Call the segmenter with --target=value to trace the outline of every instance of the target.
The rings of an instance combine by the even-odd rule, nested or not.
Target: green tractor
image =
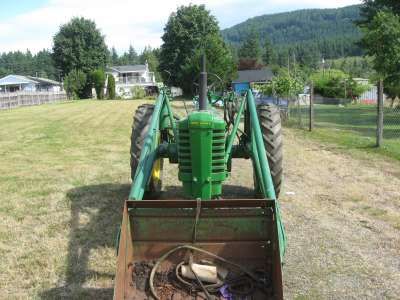
[[[203,68],[200,76],[198,109],[189,113],[182,119],[177,118],[172,109],[167,89],[161,91],[154,105],[146,104],[139,106],[134,115],[131,150],[132,185],[129,198],[125,203],[119,241],[117,267],[113,299],[283,299],[281,266],[286,242],[277,199],[282,184],[282,144],[280,115],[277,107],[268,105],[256,106],[251,89],[244,97],[229,93],[224,99],[223,113],[211,107],[207,89],[207,75],[203,56]],[[224,199],[223,184],[230,174],[233,158],[251,159],[253,168],[254,190],[254,199]],[[184,199],[160,200],[163,165],[165,159],[178,165],[178,177],[182,184]]]

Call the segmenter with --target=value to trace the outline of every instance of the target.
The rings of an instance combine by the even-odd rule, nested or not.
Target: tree
[[[76,99],[82,92],[86,85],[87,77],[85,73],[83,71],[79,70],[73,70],[65,76],[64,81],[64,86],[68,95],[69,99],[70,98]]]
[[[153,49],[149,46],[145,47],[139,58],[139,62],[142,64],[148,63],[149,69],[150,71],[155,73],[156,82],[161,80],[161,76],[158,71],[159,63],[158,54],[158,49]]]
[[[6,76],[7,74],[7,70],[5,68],[1,67],[0,68],[0,77]]]
[[[54,36],[53,55],[55,64],[62,72],[62,74],[68,74],[73,70],[80,70],[88,77],[93,70],[100,69],[104,69],[106,65],[108,50],[105,44],[104,37],[96,26],[96,25],[93,21],[76,17],[66,24],[61,26],[59,32]],[[89,97],[91,94],[92,83],[88,80],[84,89],[79,92],[79,97]]]
[[[134,65],[138,63],[138,55],[136,51],[132,45],[129,46],[128,55],[128,61],[130,65]]]
[[[248,36],[242,45],[239,49],[239,58],[242,59],[242,58],[249,59],[253,59],[257,61],[261,61],[261,49],[259,41],[259,37],[254,29]]]
[[[111,64],[114,65],[118,65],[119,61],[119,58],[117,53],[115,47],[112,47],[111,52]]]
[[[18,51],[5,53],[0,54],[0,76],[8,75],[11,74],[36,76],[43,77],[55,80],[60,80],[59,71],[55,68],[52,56],[49,50],[43,49],[34,55],[28,50],[25,52]]]
[[[164,80],[169,84],[181,87],[185,93],[194,93],[193,82],[198,79],[201,53],[205,49],[208,63],[207,64],[208,71],[215,73],[227,82],[233,78],[235,71],[232,56],[228,48],[222,39],[217,21],[203,5],[180,6],[177,11],[171,14],[165,27],[162,39],[164,43],[162,44],[159,58],[160,62],[159,66],[159,70]],[[215,80],[211,75],[210,82]],[[170,72],[171,75],[169,79],[169,75],[166,71]]]
[[[97,99],[103,99],[104,97],[104,87],[106,76],[103,70],[99,69],[94,71],[91,73],[91,81],[96,91]],[[111,77],[113,77],[112,74]]]
[[[240,58],[238,62],[238,70],[258,70],[263,68],[265,66],[258,61],[258,60],[250,58]]]
[[[400,84],[399,86],[400,78],[400,74],[397,75],[393,77],[395,78],[386,78],[384,81],[384,91],[387,96],[391,99],[391,106],[393,109],[396,98],[400,99]]]
[[[366,0],[361,12],[362,19],[358,23],[361,28],[364,32],[364,36],[362,40],[362,45],[366,48],[366,53],[372,57],[372,63],[379,76],[384,79],[385,94],[386,92],[392,100],[392,106],[396,97],[400,97],[399,78],[400,80],[400,49],[399,45],[400,35],[400,2],[396,0]]]
[[[278,75],[273,78],[271,82],[262,85],[258,85],[257,88],[264,94],[269,96],[288,97],[293,97],[303,92],[304,88],[304,84],[300,76],[291,76],[286,70],[281,70]]]
[[[270,65],[274,63],[275,63],[275,54],[271,43],[269,39],[267,37],[265,40],[264,47],[263,60],[266,65]]]
[[[54,65],[54,62],[51,54],[49,50],[43,49],[36,54],[34,58],[34,63],[35,73],[40,77],[59,80],[60,82],[60,78],[58,73]]]
[[[114,100],[116,96],[115,87],[115,81],[114,76],[109,74],[108,76],[107,91],[108,99],[113,100]]]
[[[360,13],[361,18],[356,23],[362,28],[367,28],[371,25],[374,18],[378,13],[384,10],[390,10],[394,14],[400,15],[400,2],[397,0],[364,0],[364,4],[361,8]]]
[[[228,49],[224,46],[224,42],[217,36],[209,36],[205,39],[208,46],[205,50],[207,61],[207,70],[210,75],[209,76],[208,84],[214,83],[217,86],[221,86],[221,82],[215,77],[210,74],[216,74],[223,80],[224,84],[230,83],[236,70],[232,58]],[[186,63],[182,65],[182,69],[183,74],[190,74],[191,78],[195,78],[190,82],[187,82],[186,85],[189,89],[194,87],[193,81],[198,78],[201,71],[201,65],[200,63],[204,52],[201,48],[194,51],[192,59]]]
[[[331,70],[325,71],[326,70],[319,71],[313,74],[311,78],[314,84],[314,88],[315,92],[325,97],[334,98],[339,98],[352,99],[357,98],[360,96],[370,88],[370,86],[358,83],[352,79],[349,75],[343,72],[344,71],[329,69]]]
[[[136,51],[132,45],[130,45],[128,51],[129,52],[124,52],[122,56],[118,59],[118,63],[122,65],[131,65],[138,64],[139,62],[139,57]]]
[[[400,68],[400,49],[399,45],[400,35],[400,16],[396,15],[389,11],[381,11],[376,14],[366,30],[363,40],[363,43],[366,48],[367,54],[373,57],[373,62],[374,68],[377,72],[385,77],[399,72]]]

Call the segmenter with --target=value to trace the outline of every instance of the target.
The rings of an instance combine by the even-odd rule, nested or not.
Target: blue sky
[[[52,47],[52,38],[57,31],[60,25],[66,23],[72,16],[82,16],[94,20],[106,38],[106,42],[110,47],[115,46],[118,52],[123,52],[132,44],[140,51],[146,46],[158,47],[161,43],[163,28],[168,19],[169,14],[175,10],[178,6],[190,3],[197,4],[205,4],[212,14],[216,16],[220,23],[221,28],[229,27],[252,17],[260,15],[306,8],[332,8],[361,3],[361,0],[204,0],[200,1],[196,0],[187,1],[183,0],[76,0],[0,0],[0,52],[20,50],[24,51],[29,48],[33,52]]]
[[[18,15],[19,14],[27,12],[38,8],[48,3],[50,1],[44,0],[20,0],[16,1],[0,0],[0,19],[7,18],[11,18]]]

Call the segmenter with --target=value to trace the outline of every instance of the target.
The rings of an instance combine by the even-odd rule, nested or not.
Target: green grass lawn
[[[120,222],[123,202],[128,195],[130,184],[129,155],[130,132],[133,112],[142,101],[76,101],[69,103],[29,107],[0,112],[0,258],[0,299],[23,299],[30,298],[59,299],[64,297],[76,299],[88,298],[93,299],[111,299],[115,264],[115,239]]]
[[[369,152],[377,153],[400,160],[400,109],[394,110],[385,107],[384,122],[384,142],[383,147],[379,149],[375,147],[376,143],[376,107],[369,105],[349,105],[344,107],[340,107],[336,105],[315,105],[315,131],[306,135],[324,142],[337,144],[348,149],[362,149]],[[306,113],[306,109],[302,110],[303,125],[308,122]],[[295,111],[291,118],[296,121],[298,116]]]
[[[21,108],[0,113],[0,299],[112,299],[114,274],[116,265],[115,241],[121,221],[123,202],[127,198],[130,187],[129,153],[132,116],[134,111],[143,101],[98,101],[89,100]],[[304,186],[302,173],[312,187],[314,177],[318,177],[321,173],[310,173],[316,163],[324,160],[326,156],[310,151],[321,147],[321,143],[310,143],[311,147],[305,147],[297,136],[311,136],[304,130],[289,130],[286,134],[286,147],[289,157],[285,160],[292,174],[288,178],[293,186]],[[324,236],[326,228],[318,205],[310,210],[303,202],[321,205],[317,198],[310,199],[310,195],[322,192],[312,191],[306,185],[307,191],[298,190],[300,214],[293,208],[294,200],[286,199],[286,221],[292,214],[291,227],[297,230],[288,231],[289,240],[298,235],[298,220],[303,220],[306,212],[320,212],[317,221],[321,223],[319,235]],[[320,127],[310,135],[321,140],[334,141],[344,144],[348,135],[348,143],[354,145],[354,141],[363,138],[361,132],[344,128],[337,130],[337,121],[331,116],[332,127]],[[238,161],[233,165],[236,171],[232,172],[232,181],[226,182],[234,196],[252,191],[252,182],[250,161]],[[298,271],[291,277],[289,272],[285,275],[294,294],[315,288],[314,281],[305,276],[314,270],[306,263],[306,272]],[[309,254],[303,261],[314,260],[320,269],[319,261],[326,261],[326,256],[316,257],[292,242],[290,251]],[[305,240],[297,245],[308,245],[310,236],[315,232],[314,222],[300,222],[310,228],[310,232],[301,232]],[[383,211],[375,209],[372,204],[365,209],[367,214],[382,215]],[[297,282],[300,277],[305,285],[298,290],[289,283]],[[293,254],[289,267],[296,270],[298,261]],[[331,282],[333,277],[317,278],[320,283]],[[343,253],[342,244],[337,244],[334,250]],[[176,166],[169,176],[176,180]],[[176,191],[171,181],[169,193]],[[325,182],[334,182],[336,174]],[[182,109],[182,103],[173,104]],[[336,295],[337,289],[332,289],[332,295]],[[304,166],[307,161],[311,157],[309,166]],[[347,253],[353,258],[354,250]],[[326,112],[327,117],[335,113]],[[374,144],[372,139],[366,145]],[[330,167],[334,163],[330,157]],[[306,154],[306,159],[299,157]]]

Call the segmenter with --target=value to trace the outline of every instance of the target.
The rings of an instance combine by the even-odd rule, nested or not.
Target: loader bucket
[[[117,268],[114,293],[114,299],[154,299],[149,288],[148,267],[154,266],[156,261],[166,253],[180,245],[191,245],[212,253],[232,263],[241,266],[253,274],[259,274],[260,278],[253,282],[251,298],[244,297],[225,298],[220,295],[220,299],[283,299],[282,282],[282,275],[277,227],[275,201],[263,199],[243,199],[239,200],[218,200],[202,201],[199,208],[199,201],[191,200],[157,200],[125,201],[117,261]],[[157,294],[158,299],[207,299],[203,297],[186,294],[178,290],[176,283],[168,281],[176,274],[172,270],[181,262],[187,260],[188,250],[181,249],[166,257],[160,266],[159,271],[155,277]],[[207,261],[225,269],[229,275],[241,272],[231,264],[222,262],[201,252],[193,252],[194,261]],[[265,285],[258,290],[261,281]]]

